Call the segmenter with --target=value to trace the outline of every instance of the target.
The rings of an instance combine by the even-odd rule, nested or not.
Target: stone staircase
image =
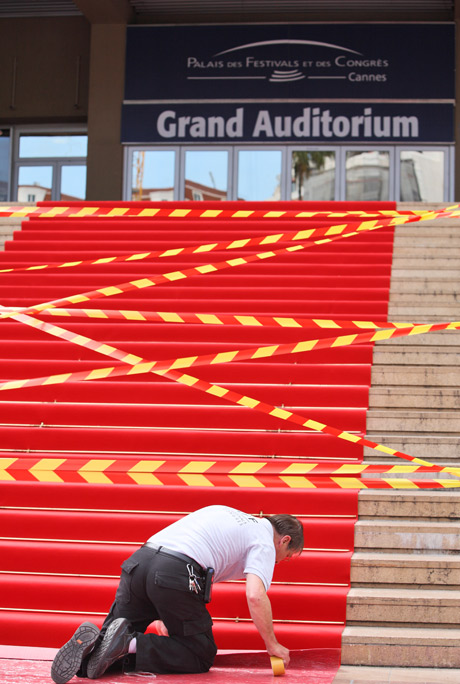
[[[348,596],[347,625],[343,635],[342,664],[351,665],[460,668],[460,489],[430,490],[423,489],[375,490],[361,491],[351,574],[352,588]],[[460,467],[460,332],[446,331],[378,343],[375,347],[367,433],[372,440],[438,464]],[[460,320],[460,231],[460,219],[439,220],[397,227],[388,319],[395,321],[428,322]],[[401,461],[367,448],[364,459],[369,463],[405,464]],[[447,479],[455,477],[449,474],[421,473],[402,477],[414,479]]]

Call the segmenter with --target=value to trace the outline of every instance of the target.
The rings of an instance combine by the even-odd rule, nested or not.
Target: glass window
[[[240,150],[238,154],[237,200],[257,201],[276,200],[281,200],[281,189],[280,187],[281,177],[282,154],[281,150]]]
[[[8,201],[9,169],[10,145],[10,133],[9,129],[0,129],[0,201],[4,202]]]
[[[444,151],[414,150],[401,151],[400,160],[400,201],[406,201],[417,202],[421,201],[440,202],[444,200]]]
[[[368,151],[348,151],[346,154],[346,167],[345,171],[346,179],[346,195],[345,199],[349,201],[384,201],[389,199],[389,169],[390,159],[389,152],[385,151],[370,150]]]
[[[291,200],[301,200],[330,201],[335,199],[336,160],[334,151],[306,150],[296,150],[292,152],[291,161]]]
[[[62,165],[61,170],[61,180],[60,199],[65,201],[70,200],[82,200],[86,199],[86,165]]]
[[[228,152],[224,150],[192,151],[188,150],[185,154],[185,200],[226,200],[228,187]]]
[[[18,192],[17,201],[22,202],[37,202],[51,199],[51,193],[53,174],[53,166],[20,166],[18,178]]]
[[[171,150],[134,151],[132,163],[132,182],[131,199],[136,200],[159,201],[170,200],[174,200],[175,166],[175,151]]]
[[[19,158],[60,158],[87,157],[87,135],[31,135],[21,134],[19,140]]]

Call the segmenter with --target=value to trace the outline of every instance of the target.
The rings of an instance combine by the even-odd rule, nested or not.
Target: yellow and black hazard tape
[[[376,466],[343,465],[328,472],[327,467],[321,466],[321,471],[315,472],[316,464],[294,463],[276,467],[272,463],[243,461],[216,462],[200,460],[184,462],[156,460],[143,460],[135,461],[117,458],[92,459],[84,458],[43,458],[26,456],[0,458],[0,482],[10,482],[23,481],[49,483],[132,484],[148,486],[232,487],[243,488],[260,488],[273,487],[297,489],[331,488],[344,489],[436,489],[455,488],[460,486],[460,480],[426,480],[418,481],[401,477],[359,479],[360,475],[366,467],[368,472],[401,474],[414,472],[410,466],[395,466],[391,468]]]
[[[317,210],[268,210],[252,209],[247,203],[245,209],[220,209],[176,207],[161,206],[157,207],[115,206],[82,206],[60,204],[43,206],[39,202],[39,206],[0,206],[0,217],[15,218],[35,217],[40,218],[149,218],[162,219],[166,218],[211,219],[281,219],[297,219],[318,217],[323,218],[354,217],[361,218],[365,217],[388,216],[424,215],[428,212],[422,210],[418,211],[374,210],[370,211],[362,210],[343,210],[339,211]]]
[[[40,271],[52,268],[71,268],[84,265],[100,265],[117,262],[127,262],[158,258],[169,258],[191,254],[200,254],[215,251],[235,250],[249,247],[264,246],[285,242],[303,242],[319,236],[329,237],[341,235],[348,231],[346,237],[366,231],[426,220],[431,220],[441,217],[460,217],[460,211],[456,210],[459,205],[436,211],[403,215],[399,214],[389,219],[383,218],[371,221],[355,221],[319,228],[312,228],[285,233],[271,234],[259,237],[245,238],[218,243],[203,244],[198,246],[180,247],[164,250],[117,256],[111,256],[88,260],[80,260],[68,262],[36,265],[24,267],[0,269],[0,273],[10,273],[18,271]],[[348,233],[353,228],[353,233]]]
[[[168,367],[160,370],[160,362],[146,362],[135,355],[124,352],[114,347],[71,332],[23,314],[13,314],[15,320],[81,346],[88,347],[103,355],[118,359],[132,367],[130,372],[135,372],[140,366],[143,372],[151,372],[223,399],[237,405],[244,406],[286,421],[291,422],[304,429],[331,435],[348,442],[359,444],[390,455],[402,458],[437,471],[441,468],[423,460],[374,442],[358,435],[347,432],[280,408],[234,391],[175,370],[178,366],[177,361]],[[0,390],[31,386],[30,381],[19,380],[0,384]],[[41,385],[68,381],[69,373],[58,376],[48,377]],[[85,379],[98,379],[108,377],[107,373],[99,373],[103,368],[95,372],[90,372]],[[235,360],[224,353],[214,356],[214,363]],[[459,475],[459,469],[442,467],[441,471]],[[400,332],[390,330],[386,331],[378,331],[374,334]],[[190,368],[195,357],[187,361]]]

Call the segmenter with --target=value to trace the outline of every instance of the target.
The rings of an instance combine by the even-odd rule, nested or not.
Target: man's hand
[[[282,646],[277,640],[274,633],[271,606],[270,601],[265,590],[262,580],[255,574],[248,573],[246,577],[246,596],[251,617],[254,623],[265,643],[268,654],[282,658],[286,668],[289,664],[290,658],[288,649]]]
[[[277,642],[276,647],[266,650],[270,656],[276,656],[282,659],[284,663],[285,668],[289,667],[290,659],[290,654],[289,650]]]

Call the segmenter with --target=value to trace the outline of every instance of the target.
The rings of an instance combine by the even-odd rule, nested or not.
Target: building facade
[[[456,26],[458,10],[452,0],[403,0],[393,3],[328,0],[267,0],[262,12],[258,1],[212,3],[207,0],[17,0],[0,8],[0,58],[4,83],[0,91],[0,201],[37,201],[41,198],[103,200],[378,200],[450,202],[460,195],[460,184],[456,96]]]

